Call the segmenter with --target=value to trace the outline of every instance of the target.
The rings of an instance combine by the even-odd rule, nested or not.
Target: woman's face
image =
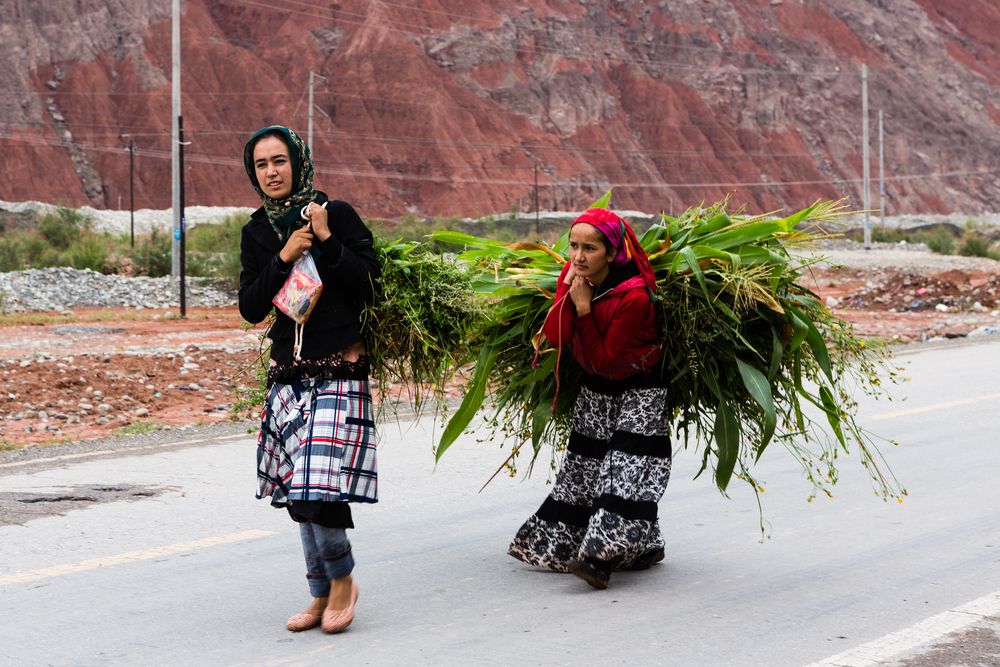
[[[284,199],[292,193],[293,178],[291,162],[288,148],[284,141],[272,135],[266,135],[255,143],[253,150],[253,161],[258,182],[264,193],[273,199]]]
[[[592,225],[585,223],[578,223],[571,227],[569,239],[570,258],[575,274],[589,279],[593,283],[600,284],[607,275],[610,269],[610,262],[612,258],[600,232]]]

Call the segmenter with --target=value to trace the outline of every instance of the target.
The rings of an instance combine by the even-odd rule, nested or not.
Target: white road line
[[[26,583],[42,579],[145,560],[155,559],[217,546],[270,536],[276,534],[272,531],[256,530],[247,530],[190,541],[135,551],[73,563],[64,564],[33,570],[23,571],[0,577],[0,586],[16,583]]]
[[[942,410],[988,401],[1000,399],[1000,393],[994,393],[980,396],[940,403],[919,407],[878,414],[865,418],[865,421],[876,421],[892,419]]]
[[[937,642],[945,636],[963,629],[985,618],[1000,615],[1000,590],[955,608],[938,614],[901,631],[889,634],[870,642],[818,662],[812,663],[805,667],[875,667],[895,658],[902,654]]]
[[[62,455],[53,457],[33,459],[22,461],[0,464],[0,469],[13,468],[36,464],[42,464],[58,462],[109,454],[125,454],[153,449],[157,449],[216,440],[228,440],[242,438],[248,438],[257,439],[254,434],[236,434],[223,436],[205,437],[187,440],[170,442],[131,448],[100,450]]]

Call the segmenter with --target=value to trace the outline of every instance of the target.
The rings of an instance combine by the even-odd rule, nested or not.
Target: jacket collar
[[[262,206],[252,213],[250,221],[247,226],[248,233],[260,244],[271,253],[280,251],[281,246],[280,240],[268,220],[264,207]]]
[[[638,268],[633,261],[621,267],[613,267],[595,295],[594,300],[604,298],[613,293],[618,294],[645,286],[645,282],[639,272]]]

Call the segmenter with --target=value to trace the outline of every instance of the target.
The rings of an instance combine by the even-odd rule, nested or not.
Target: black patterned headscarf
[[[302,226],[304,222],[300,215],[301,210],[316,197],[313,185],[314,168],[309,148],[297,133],[286,127],[277,124],[259,129],[247,142],[244,149],[244,166],[251,183],[263,202],[266,213],[271,225],[284,243],[293,231]],[[256,143],[265,136],[274,136],[280,139],[288,146],[293,178],[291,193],[283,199],[274,199],[265,194],[258,181],[254,165],[253,152]]]

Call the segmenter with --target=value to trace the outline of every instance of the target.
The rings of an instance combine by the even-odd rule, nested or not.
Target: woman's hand
[[[565,275],[563,280],[564,284],[568,285],[572,285],[574,279],[576,275],[575,271],[575,267],[571,266],[570,267]]]
[[[279,253],[280,260],[288,264],[295,263],[304,253],[310,249],[313,243],[314,235],[309,226],[305,226],[292,233]]]
[[[328,219],[328,213],[325,207],[314,203],[309,203],[307,210],[307,214],[310,220],[310,226],[315,236],[321,243],[327,240],[332,233],[329,228]]]
[[[575,276],[569,290],[569,295],[576,309],[578,315],[584,315],[590,312],[594,291],[592,284],[585,277]]]

